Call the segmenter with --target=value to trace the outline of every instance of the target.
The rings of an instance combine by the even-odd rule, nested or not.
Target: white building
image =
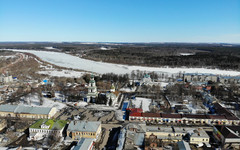
[[[37,121],[37,122],[30,126],[29,131],[29,140],[40,140],[44,138],[45,137],[49,137],[47,136],[52,135],[56,138],[64,136],[62,134],[62,133],[67,122],[68,121],[60,120],[55,120],[57,121],[50,119],[41,119]]]
[[[96,83],[94,79],[94,75],[91,75],[91,76],[88,87],[87,100],[87,102],[89,102],[93,99],[95,99],[98,95]]]
[[[196,128],[198,129],[193,130],[193,132],[190,136],[190,144],[198,144],[205,143],[207,146],[209,143],[209,137],[207,133],[201,128]]]
[[[150,76],[151,75],[145,74],[142,80],[142,84],[146,85],[151,84],[152,84],[152,80]]]
[[[2,74],[0,77],[0,83],[4,83],[5,84],[6,83],[13,82],[13,80],[12,76],[7,76],[9,75]]]

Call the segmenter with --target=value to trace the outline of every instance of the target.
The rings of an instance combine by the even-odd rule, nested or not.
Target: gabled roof
[[[18,105],[11,105],[8,104],[4,105],[0,105],[0,112],[8,112],[17,113],[32,114],[43,114],[48,115],[49,113],[52,109],[53,108],[45,107],[34,107],[30,106]]]
[[[0,105],[0,112],[14,112],[14,111],[17,107],[17,105],[11,105],[8,104],[4,105]]]

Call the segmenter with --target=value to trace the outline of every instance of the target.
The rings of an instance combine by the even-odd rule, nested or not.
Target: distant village
[[[224,76],[212,74],[196,73],[180,73],[176,75],[169,76],[165,74],[159,74],[135,71],[128,76],[117,77],[112,74],[106,75],[102,75],[91,73],[86,73],[83,78],[84,82],[67,83],[60,89],[57,82],[47,77],[39,81],[35,80],[22,81],[18,79],[16,74],[4,73],[0,75],[0,127],[1,131],[0,136],[0,147],[12,149],[60,149],[83,150],[123,150],[131,150],[135,149],[152,150],[167,150],[178,149],[182,150],[201,149],[240,149],[240,131],[239,94],[240,76]]]

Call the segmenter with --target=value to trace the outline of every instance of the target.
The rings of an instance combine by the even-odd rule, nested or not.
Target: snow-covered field
[[[76,77],[74,78],[78,78],[85,74],[85,72],[82,72],[70,70],[49,70],[45,71],[41,71],[37,72],[39,74],[43,74],[51,76],[60,77],[67,77],[71,78],[69,77],[73,78]]]
[[[151,99],[139,97],[136,97],[136,98],[132,100],[132,104],[136,107],[134,108],[140,108],[142,104],[143,113],[144,112],[150,111],[149,108],[150,102],[151,104]]]
[[[123,88],[121,88],[120,91],[127,92],[135,92],[136,91],[136,87],[131,88],[125,87]]]
[[[66,107],[66,105],[60,102],[55,101],[57,102],[55,102],[52,100],[48,98],[43,97],[43,103],[44,104],[40,105],[40,101],[38,95],[36,94],[30,94],[25,97],[22,98],[26,101],[25,102],[23,101],[20,102],[20,104],[28,106],[32,106],[45,107],[54,107],[58,109],[56,110],[60,110],[65,107]]]
[[[43,60],[52,64],[63,67],[77,69],[94,72],[102,74],[105,73],[109,73],[122,74],[129,73],[129,74],[134,70],[147,71],[152,72],[152,71],[156,72],[163,73],[173,74],[181,72],[184,73],[209,73],[223,75],[228,75],[235,76],[240,75],[240,72],[236,71],[224,70],[215,69],[197,68],[189,68],[183,67],[179,68],[159,67],[151,67],[135,66],[123,65],[108,63],[94,61],[81,58],[67,54],[58,52],[46,51],[24,50],[12,49],[10,50],[21,52],[26,52],[31,53],[37,56]]]

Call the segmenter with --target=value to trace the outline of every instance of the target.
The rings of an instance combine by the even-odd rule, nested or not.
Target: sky
[[[0,0],[0,41],[40,41],[61,42],[65,41],[74,42],[161,42],[197,42],[210,43],[214,42],[236,43],[240,43],[240,0]]]

